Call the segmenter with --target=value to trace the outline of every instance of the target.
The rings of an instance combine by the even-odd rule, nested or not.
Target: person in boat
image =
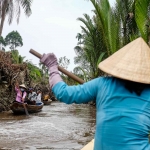
[[[42,100],[41,102],[42,93],[40,89],[37,90],[36,105],[41,104]]]
[[[51,98],[50,97],[49,94],[45,94],[47,95],[44,95],[44,99],[42,100],[47,101]]]
[[[37,95],[35,91],[34,92],[33,88],[29,88],[29,91],[27,103],[33,105],[37,104],[36,103],[36,99]]]
[[[45,94],[47,95],[44,95],[43,102],[50,103],[53,101],[51,100],[49,94]]]
[[[17,95],[16,96],[16,101],[20,103],[24,103],[26,96],[27,96],[26,87],[24,84],[19,85],[18,82],[15,84],[15,90]]]
[[[119,50],[103,61],[98,65],[99,69],[105,72],[108,76],[96,78],[81,85],[72,86],[68,86],[62,79],[59,73],[58,68],[58,64],[56,56],[52,53],[47,54],[43,54],[43,55],[40,61],[47,66],[50,73],[49,80],[50,86],[57,99],[63,102],[68,104],[75,103],[79,104],[88,102],[95,99],[96,101],[96,130],[94,139],[94,150],[150,150],[149,136],[150,128],[150,62],[150,49],[149,47],[142,38],[138,38],[131,42]]]

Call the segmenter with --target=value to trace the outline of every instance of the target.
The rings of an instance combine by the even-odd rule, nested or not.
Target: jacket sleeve
[[[27,94],[26,91],[25,93],[24,91],[23,98],[25,98]]]
[[[15,90],[17,93],[19,89],[15,86]]]
[[[54,94],[57,99],[58,100],[65,103],[69,104],[74,103],[80,104],[81,103],[86,103],[88,102],[96,99],[98,89],[99,85],[103,82],[99,79],[101,78],[97,78],[97,79],[92,80],[81,85],[72,86],[68,86],[65,82],[58,82],[52,89],[52,90]]]

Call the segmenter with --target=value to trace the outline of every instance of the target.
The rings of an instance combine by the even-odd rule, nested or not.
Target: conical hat
[[[144,40],[140,37],[133,41],[128,44],[119,50],[109,57],[103,61],[98,65],[99,69],[115,77],[141,83],[150,84],[150,49],[149,47]]]
[[[22,87],[26,89],[26,86],[24,84],[20,84],[22,85],[19,85],[19,87]]]

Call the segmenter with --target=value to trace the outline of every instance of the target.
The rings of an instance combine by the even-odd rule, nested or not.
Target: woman
[[[15,90],[17,94],[16,97],[16,101],[22,103],[24,103],[27,93],[26,92],[26,86],[23,84],[19,85],[17,82],[15,85]]]
[[[34,88],[29,88],[29,91],[27,103],[31,105],[35,105],[36,103],[37,93],[32,89]]]
[[[94,99],[96,100],[96,128],[94,144],[94,150],[150,150],[150,146],[148,137],[150,129],[150,66],[150,49],[147,45],[142,38],[138,38],[121,49],[105,60],[99,64],[99,68],[106,73],[109,74],[109,77],[100,77],[83,84],[84,85],[69,86],[64,82],[59,74],[58,67],[57,59],[54,54],[51,53],[46,55],[44,54],[41,59],[41,62],[47,66],[49,70],[50,74],[49,80],[51,88],[55,95],[57,99],[68,104],[75,103],[85,103],[90,101]]]
[[[41,98],[42,94],[40,89],[37,90],[36,105],[41,104]]]

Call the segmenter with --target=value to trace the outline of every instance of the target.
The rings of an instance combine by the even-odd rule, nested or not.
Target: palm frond
[[[147,43],[148,41],[148,33],[147,30],[148,32],[147,24],[149,27],[149,20],[148,11],[150,7],[150,0],[141,0],[143,1],[139,0],[136,0],[135,3],[135,18],[136,22],[141,34],[141,36]]]

